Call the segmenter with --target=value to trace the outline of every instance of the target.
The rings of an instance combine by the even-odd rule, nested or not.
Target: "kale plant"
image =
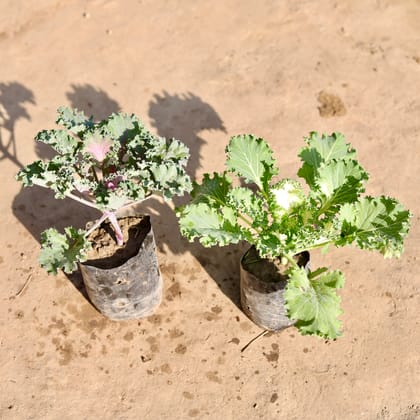
[[[123,246],[123,237],[116,215],[118,210],[140,203],[155,193],[161,194],[167,199],[191,190],[191,180],[184,170],[190,154],[188,148],[178,140],[161,138],[150,133],[136,116],[119,113],[97,123],[77,110],[61,107],[56,121],[60,128],[40,131],[37,135],[36,140],[47,144],[55,150],[56,154],[51,160],[45,161],[38,160],[19,171],[16,178],[26,186],[36,185],[52,189],[57,199],[71,198],[82,204],[93,207],[103,214],[89,230],[67,227],[62,234],[54,228],[48,229],[41,234],[42,251],[39,260],[41,265],[50,273],[56,274],[60,268],[69,274],[77,268],[77,262],[86,261],[91,245],[87,238],[101,223],[108,219],[114,230],[117,244]]]
[[[385,257],[399,257],[403,250],[403,241],[409,230],[410,213],[395,199],[383,196],[376,197],[362,196],[368,175],[356,159],[356,152],[340,133],[334,133],[330,137],[313,132],[306,139],[306,146],[301,150],[299,155],[303,163],[297,175],[304,179],[308,187],[306,192],[298,181],[291,179],[274,180],[278,172],[272,151],[264,140],[250,135],[243,135],[232,137],[226,149],[228,170],[222,173],[205,174],[201,184],[194,182],[191,203],[177,209],[181,231],[190,241],[197,237],[204,246],[225,245],[245,241],[255,246],[261,258],[281,258],[283,264],[288,266],[288,281],[284,295],[288,317],[296,322],[296,326],[302,334],[314,334],[327,338],[337,338],[341,333],[341,324],[338,318],[341,312],[340,299],[335,290],[344,285],[344,275],[338,270],[331,271],[324,267],[308,272],[297,265],[294,256],[302,252],[334,245],[338,247],[353,244],[362,249],[377,250]],[[243,186],[233,185],[231,174],[240,177]]]

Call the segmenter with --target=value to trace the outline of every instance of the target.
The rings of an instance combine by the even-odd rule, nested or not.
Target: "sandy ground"
[[[393,419],[412,420],[420,418],[419,249],[420,59],[420,1],[408,0],[287,1],[97,0],[1,0],[0,33],[0,233],[0,419],[339,419]],[[192,150],[189,173],[199,180],[203,172],[223,169],[224,149],[230,135],[249,132],[265,137],[274,149],[284,176],[294,177],[299,164],[297,153],[308,131],[342,131],[358,151],[360,160],[371,175],[368,193],[397,196],[414,214],[405,253],[400,260],[384,260],[378,255],[351,249],[334,250],[325,256],[313,254],[313,264],[327,264],[344,271],[348,282],[342,292],[344,336],[335,342],[299,336],[293,328],[257,340],[243,353],[240,349],[261,331],[238,308],[239,258],[245,246],[208,250],[181,240],[171,206],[155,199],[144,210],[152,214],[165,286],[164,299],[155,316],[142,321],[112,322],[100,315],[85,298],[79,275],[50,277],[37,265],[40,232],[47,226],[83,225],[97,215],[72,203],[56,202],[49,192],[35,188],[23,190],[13,178],[19,167],[49,153],[34,144],[33,137],[41,129],[53,127],[56,107],[66,103],[100,119],[119,109],[140,115],[156,134],[181,138]],[[25,291],[18,293],[29,278]]]

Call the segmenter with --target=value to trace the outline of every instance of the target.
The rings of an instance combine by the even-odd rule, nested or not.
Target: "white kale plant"
[[[306,139],[306,145],[299,153],[302,163],[297,175],[304,179],[307,185],[307,193],[298,181],[290,179],[274,180],[278,173],[272,151],[264,140],[251,135],[243,135],[232,137],[226,149],[226,171],[222,173],[205,174],[201,183],[194,183],[191,202],[177,210],[182,234],[192,241],[196,237],[205,246],[234,244],[244,240],[255,246],[261,258],[280,258],[289,265],[288,274],[289,278],[284,295],[289,318],[296,321],[296,326],[302,334],[314,334],[328,338],[337,338],[341,333],[340,310],[340,298],[335,291],[344,285],[344,275],[338,270],[330,271],[325,266],[309,272],[297,265],[294,256],[302,252],[334,245],[338,247],[353,244],[362,249],[379,251],[385,257],[399,257],[403,250],[403,241],[408,232],[410,213],[395,199],[383,196],[376,197],[362,196],[368,175],[356,159],[356,152],[345,140],[343,134],[335,133],[329,136],[312,132]],[[240,176],[243,186],[234,186],[232,175]]]

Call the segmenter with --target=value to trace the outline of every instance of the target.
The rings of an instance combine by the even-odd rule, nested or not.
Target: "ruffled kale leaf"
[[[57,115],[56,124],[64,126],[67,130],[74,134],[78,135],[87,129],[92,128],[94,124],[92,118],[87,118],[85,114],[81,111],[62,106],[57,109]]]
[[[247,183],[254,183],[262,190],[268,192],[268,184],[274,175],[278,173],[273,156],[273,152],[266,142],[262,138],[258,138],[252,135],[241,135],[232,137],[226,149],[227,159],[226,164],[228,169],[239,176],[244,178]]]
[[[340,237],[337,241],[337,245],[342,246],[355,242],[360,249],[376,250],[383,254],[385,258],[396,257],[400,257],[403,251],[403,242],[409,231],[410,213],[396,200],[385,196],[375,197],[364,197],[357,202],[344,204],[340,211],[338,217],[342,224]]]
[[[50,274],[57,274],[58,270],[62,269],[65,273],[70,273],[77,269],[77,263],[86,261],[87,254],[91,247],[91,245],[85,236],[85,231],[71,227],[66,227],[64,234],[59,233],[56,229],[50,228],[44,231],[41,236],[41,252],[39,258],[40,265]]]
[[[313,132],[306,140],[307,146],[302,149],[299,155],[304,163],[298,172],[298,175],[303,178],[311,189],[309,194],[310,199],[314,201],[314,205],[318,206],[317,215],[320,216],[326,214],[332,215],[338,211],[340,205],[357,200],[361,193],[364,192],[364,184],[368,177],[367,173],[356,160],[356,152],[350,145],[346,143],[343,135],[339,133],[334,133],[330,136],[323,135]]]
[[[341,335],[341,323],[338,318],[342,312],[340,306],[340,299],[335,290],[344,286],[344,275],[339,271],[334,271],[326,272],[326,268],[321,270],[317,270],[316,274],[321,273],[318,275],[312,276],[306,272],[304,268],[292,268],[289,273],[289,280],[284,295],[289,318],[296,321],[296,326],[303,335],[310,334],[314,334],[326,338],[335,339]]]
[[[329,136],[324,134],[321,135],[316,132],[311,132],[309,137],[305,138],[307,146],[303,148],[299,154],[303,163],[302,168],[298,171],[298,175],[303,178],[312,189],[315,185],[315,179],[318,169],[323,165],[327,164],[332,161],[343,161],[351,160],[356,158],[356,153],[350,144],[346,144],[344,136],[340,133],[334,133]]]
[[[189,206],[178,212],[180,219],[180,228],[181,232],[187,239],[191,241],[198,237],[201,244],[207,247],[215,245],[225,246],[229,244],[236,243],[243,239],[248,239],[245,229],[241,228],[236,221],[236,217],[232,209],[225,207],[216,209],[211,207],[204,203],[198,203]]]

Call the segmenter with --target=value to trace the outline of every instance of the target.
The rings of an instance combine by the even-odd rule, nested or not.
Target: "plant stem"
[[[90,207],[94,208],[99,211],[100,211],[97,205],[94,203],[76,195],[70,192],[69,192],[65,194],[65,196],[74,200],[80,203]],[[49,187],[40,183],[38,183],[35,181],[34,180],[33,184],[47,189],[51,189]]]
[[[269,193],[266,192],[264,188],[261,188],[260,190],[262,194],[266,201],[267,204],[267,206],[270,201],[270,198]]]
[[[98,227],[107,219],[109,219],[112,226],[115,232],[118,246],[123,246],[123,235],[117,219],[116,215],[114,211],[104,211],[102,215],[94,224],[85,234],[85,237],[87,237]],[[116,210],[118,211],[122,210],[134,205],[141,203],[150,197],[153,193],[149,193],[145,198],[136,202],[132,202],[125,205]],[[69,198],[72,198],[84,204],[91,205],[91,207],[98,208],[95,206],[86,200],[85,200],[70,193]]]
[[[299,268],[298,264],[296,262],[293,257],[286,253],[285,253],[281,255],[281,257],[285,257],[291,265],[295,268]]]
[[[98,179],[96,171],[94,166],[91,166],[90,168],[93,174],[94,178],[97,183],[99,183],[99,179]]]
[[[250,221],[244,216],[238,212],[238,217],[246,224],[250,227],[252,227],[252,222]]]
[[[97,220],[91,228],[85,233],[85,237],[88,237],[97,227],[101,225],[103,221],[105,221],[108,217],[108,215],[104,213],[103,213],[101,217]]]
[[[105,211],[102,215],[94,224],[85,234],[85,237],[87,237],[97,228],[108,218],[115,232],[117,243],[117,245],[122,246],[123,244],[123,234],[117,220],[115,213],[110,211]]]
[[[78,196],[72,193],[67,193],[66,196],[67,197],[79,202],[80,203],[85,205],[96,209],[99,210],[96,204]]]
[[[302,249],[298,250],[296,250],[296,254],[298,254],[305,251],[308,251],[316,249],[321,248],[334,242],[333,240],[329,240],[324,242],[310,246],[308,246]]]
[[[120,227],[118,223],[118,221],[114,212],[109,212],[108,211],[104,212],[104,214],[109,220],[114,229],[116,235],[117,245],[122,247],[123,243],[123,234]]]
[[[322,214],[323,214],[330,208],[331,204],[327,201],[324,205],[322,205],[320,209],[319,209],[315,215],[315,218],[318,220]]]
[[[246,224],[259,236],[261,234],[262,230],[261,228],[260,230],[253,226],[252,227],[252,222],[247,219],[244,215],[238,212],[238,217]]]

